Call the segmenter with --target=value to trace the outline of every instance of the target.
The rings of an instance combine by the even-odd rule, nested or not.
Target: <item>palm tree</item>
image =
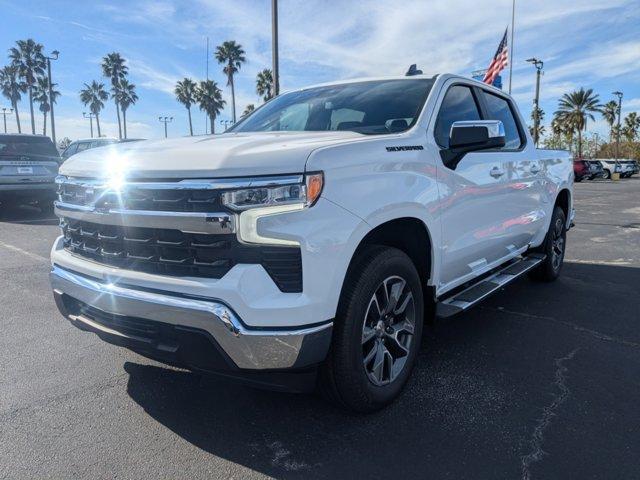
[[[248,104],[242,114],[241,118],[249,114],[255,110],[255,108],[254,104]]]
[[[217,61],[221,64],[225,64],[223,71],[227,77],[227,85],[231,85],[232,103],[232,119],[235,124],[236,120],[235,95],[233,76],[239,69],[246,60],[244,51],[241,46],[234,41],[225,41],[223,44],[217,47],[214,55]]]
[[[601,111],[602,116],[609,125],[610,129],[610,142],[612,141],[613,135],[613,129],[616,122],[618,111],[618,105],[615,101],[611,100],[602,106]]]
[[[125,140],[127,137],[127,126],[126,115],[127,109],[139,99],[135,90],[136,88],[135,84],[129,83],[128,79],[121,79],[115,90],[116,99],[122,111],[122,119],[124,135]]]
[[[45,58],[42,52],[43,48],[42,44],[37,43],[31,38],[26,40],[18,40],[16,43],[17,47],[12,47],[9,51],[9,57],[12,63],[18,70],[19,77],[23,79],[29,94],[32,134],[35,134],[35,121],[33,103],[33,88],[36,82],[36,78],[43,75],[45,70]]]
[[[90,111],[95,115],[98,133],[99,138],[101,134],[99,119],[99,113],[104,107],[104,102],[109,99],[109,95],[104,88],[104,84],[98,82],[94,80],[91,84],[84,84],[85,88],[80,91],[80,98],[83,104],[89,107]]]
[[[195,97],[197,85],[194,81],[188,78],[184,78],[183,80],[177,82],[174,92],[178,101],[185,106],[188,111],[189,126],[190,134],[193,137],[193,132],[191,112],[190,108],[196,101]]]
[[[119,138],[122,139],[122,132],[119,102],[117,96],[117,88],[119,83],[126,78],[128,72],[128,68],[125,64],[125,60],[118,52],[112,52],[103,57],[102,68],[103,76],[108,77],[110,80],[112,88],[111,96],[114,100],[116,106],[119,134]]]
[[[211,134],[215,133],[215,120],[222,110],[226,103],[222,98],[222,92],[215,82],[211,80],[204,81],[201,81],[195,92],[195,99],[199,104],[200,110],[205,111],[209,118],[211,127]]]
[[[18,130],[21,134],[21,126],[17,103],[21,100],[21,94],[25,93],[27,88],[26,84],[20,81],[19,74],[17,67],[9,65],[0,70],[0,90],[5,98],[11,102],[11,105],[15,113]]]
[[[623,135],[628,142],[633,142],[638,134],[638,130],[640,127],[640,119],[636,112],[631,112],[625,117],[624,122],[624,126],[622,132]]]
[[[582,158],[582,131],[586,129],[588,119],[595,120],[592,112],[596,112],[600,111],[599,96],[593,93],[592,89],[585,90],[582,86],[580,90],[565,94],[560,98],[556,114],[574,130],[578,132],[578,158]]]
[[[47,116],[48,113],[51,109],[51,104],[56,102],[57,98],[60,96],[60,92],[54,89],[57,84],[53,83],[51,90],[51,97],[50,97],[48,77],[38,77],[37,82],[34,88],[34,100],[39,103],[39,109],[43,114],[43,135],[46,136]]]
[[[256,81],[256,90],[257,94],[262,96],[265,102],[273,97],[273,77],[271,69],[265,69],[257,74]]]

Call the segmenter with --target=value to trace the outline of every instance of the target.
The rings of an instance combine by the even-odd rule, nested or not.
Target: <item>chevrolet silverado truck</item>
[[[62,232],[51,250],[51,283],[59,311],[76,326],[110,342],[171,365],[241,380],[255,386],[302,392],[317,388],[346,409],[369,413],[388,404],[399,395],[410,376],[420,346],[424,321],[459,314],[527,272],[535,279],[551,282],[560,275],[568,230],[572,223],[573,162],[566,151],[536,150],[514,101],[500,90],[466,78],[446,74],[355,80],[320,85],[279,95],[245,117],[224,134],[117,145],[76,154],[61,166],[56,207]]]

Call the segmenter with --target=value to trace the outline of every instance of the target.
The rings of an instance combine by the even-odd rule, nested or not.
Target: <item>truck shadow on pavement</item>
[[[638,268],[573,263],[565,265],[563,276],[554,284],[538,284],[523,278],[472,311],[446,321],[441,321],[428,331],[412,377],[398,402],[375,414],[366,416],[346,414],[312,395],[291,395],[257,390],[169,368],[126,362],[129,396],[154,419],[201,450],[275,478],[388,478],[422,478],[428,477],[473,478],[514,478],[523,476],[523,459],[532,453],[533,434],[542,411],[555,395],[558,359],[567,358],[568,382],[590,382],[601,348],[622,349],[635,355],[631,364],[638,371],[640,350],[626,347],[624,341],[640,346],[637,326]],[[610,453],[602,449],[595,457],[586,448],[584,455],[568,456],[574,462],[601,471],[617,447],[612,444]],[[590,423],[574,419],[570,439],[562,439],[557,450],[579,437],[589,438]],[[564,416],[579,415],[608,408],[605,401],[595,396],[580,413],[564,412]],[[624,343],[602,342],[602,338],[620,339]],[[599,302],[595,292],[607,298],[607,302]],[[602,388],[621,388],[618,382]],[[620,413],[621,423],[632,420]],[[602,319],[618,318],[616,325]],[[558,426],[563,418],[552,419]],[[606,425],[617,430],[622,425]]]

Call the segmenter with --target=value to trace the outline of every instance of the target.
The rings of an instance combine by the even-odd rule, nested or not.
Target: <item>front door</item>
[[[438,182],[441,196],[440,213],[442,236],[442,249],[439,287],[441,288],[460,283],[476,276],[490,264],[500,259],[502,250],[505,246],[504,225],[506,218],[504,201],[508,166],[498,152],[475,152],[466,154],[454,170],[440,164],[438,168]],[[456,121],[481,119],[478,100],[474,91],[468,86],[454,84],[447,89],[440,106],[434,130],[435,141],[441,148],[447,148],[451,126]]]

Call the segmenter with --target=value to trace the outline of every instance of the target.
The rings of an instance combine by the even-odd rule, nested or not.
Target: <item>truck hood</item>
[[[295,173],[303,173],[306,161],[311,152],[320,147],[362,139],[364,135],[346,131],[325,132],[273,132],[229,133],[217,135],[125,143],[96,148],[72,156],[60,168],[61,175],[90,178],[106,178],[116,171],[131,179],[147,179],[224,178],[230,177]]]

